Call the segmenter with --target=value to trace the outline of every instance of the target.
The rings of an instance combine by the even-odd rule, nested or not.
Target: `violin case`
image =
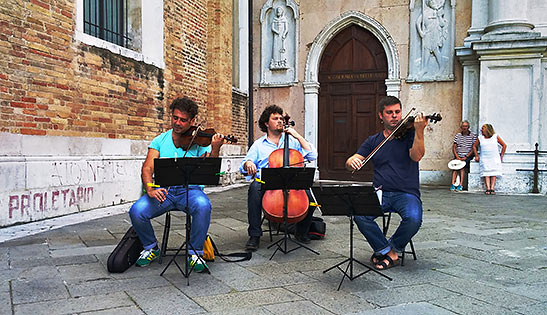
[[[110,255],[107,261],[107,268],[110,273],[122,273],[135,263],[138,259],[142,250],[144,249],[142,244],[137,234],[132,227],[130,227],[119,243]]]

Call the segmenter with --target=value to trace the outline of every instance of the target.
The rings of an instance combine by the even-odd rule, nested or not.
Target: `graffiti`
[[[83,185],[100,182],[111,182],[129,178],[133,178],[134,172],[140,173],[138,169],[140,163],[135,163],[135,165],[128,165],[126,161],[63,161],[61,162],[52,162],[51,175],[52,180],[50,185],[57,186],[79,185]]]
[[[16,195],[10,195],[8,204],[9,212],[9,219],[13,218],[14,214],[19,214],[23,217],[26,213],[29,214],[38,212],[53,211],[57,210],[60,208],[71,208],[75,207],[80,208],[81,203],[88,203],[92,200],[94,193],[94,187],[78,187],[76,188],[70,188],[59,190],[48,191]]]

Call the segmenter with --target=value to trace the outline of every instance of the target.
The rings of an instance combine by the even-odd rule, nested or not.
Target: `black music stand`
[[[283,167],[279,168],[263,168],[261,171],[261,178],[264,183],[262,188],[265,190],[283,190],[284,195],[283,210],[283,218],[284,232],[283,237],[267,247],[268,249],[274,246],[277,246],[270,259],[271,260],[278,250],[285,254],[286,254],[300,248],[304,248],[318,255],[318,252],[291,238],[288,232],[287,225],[287,207],[288,191],[292,189],[301,190],[309,189],[312,186],[315,172],[315,168],[297,167]],[[288,250],[287,247],[288,242],[292,242],[298,246]]]
[[[344,215],[349,217],[350,223],[350,257],[323,271],[325,273],[337,267],[343,274],[342,280],[341,280],[337,290],[339,290],[346,276],[351,281],[368,272],[372,271],[390,280],[393,280],[379,271],[366,265],[354,258],[353,251],[353,232],[354,222],[353,218],[355,215],[378,216],[383,215],[377,196],[372,185],[368,186],[330,186],[326,187],[322,185],[312,187],[315,196],[321,206],[322,215]],[[354,263],[359,264],[367,269],[355,276],[353,271]],[[344,271],[340,266],[346,263],[349,262]]]
[[[155,183],[162,187],[183,185],[188,191],[189,185],[218,185],[220,176],[221,158],[188,157],[186,158],[168,158],[154,159],[154,171]],[[191,217],[189,213],[189,195],[187,192],[186,197],[186,205],[185,209],[186,215],[186,236],[185,240],[160,274],[162,276],[173,261],[184,277],[187,278],[187,285],[189,285],[189,276],[194,269],[194,265],[189,268],[188,261],[189,246],[195,253],[195,250],[190,242]],[[185,269],[184,272],[175,259],[184,248]],[[198,254],[198,259],[206,266],[205,262]],[[210,274],[210,270],[206,267],[206,272]]]

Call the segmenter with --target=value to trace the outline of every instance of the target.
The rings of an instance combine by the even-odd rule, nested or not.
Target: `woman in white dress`
[[[481,175],[484,179],[486,188],[485,194],[490,195],[495,195],[495,190],[496,176],[502,176],[502,161],[506,148],[506,144],[494,131],[492,125],[488,124],[484,124],[481,128],[481,135],[479,135],[473,146],[473,150],[475,155],[475,159],[479,163]],[[498,149],[498,143],[502,148],[500,153]],[[480,145],[480,156],[477,152]]]

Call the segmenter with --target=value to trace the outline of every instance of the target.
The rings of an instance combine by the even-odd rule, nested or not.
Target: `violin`
[[[191,126],[182,136],[180,142],[180,146],[186,151],[194,144],[204,147],[204,146],[208,146],[212,143],[212,138],[217,132],[212,128],[203,129],[199,126]],[[224,135],[223,138],[229,143],[237,143],[238,139],[230,135]]]
[[[262,205],[265,216],[271,221],[279,223],[283,223],[286,217],[288,223],[295,223],[300,221],[305,218],[309,205],[309,200],[305,190],[268,190],[263,194]],[[289,149],[289,135],[285,130],[284,148],[275,150],[270,155],[268,161],[270,168],[291,167],[304,167],[304,159],[301,153],[297,150],[293,149]],[[291,117],[284,115],[284,127],[294,126],[294,122],[289,121]]]
[[[405,137],[409,132],[414,130],[414,126],[415,116],[409,116],[401,125],[401,127],[394,132],[393,138],[397,139],[401,139]],[[434,113],[430,115],[426,115],[424,118],[430,122],[435,123],[436,123],[441,120],[442,120],[442,118],[439,113]]]
[[[360,170],[365,164],[369,162],[372,158],[385,143],[393,138],[400,139],[404,138],[408,133],[409,131],[414,130],[414,126],[415,116],[409,116],[416,108],[412,108],[402,120],[397,124],[392,132],[379,144],[371,152],[365,159],[361,161],[361,166],[357,170],[353,170],[352,173],[353,174],[358,170]],[[438,113],[433,113],[435,114],[425,116],[425,119],[431,122],[435,123],[443,119]]]

